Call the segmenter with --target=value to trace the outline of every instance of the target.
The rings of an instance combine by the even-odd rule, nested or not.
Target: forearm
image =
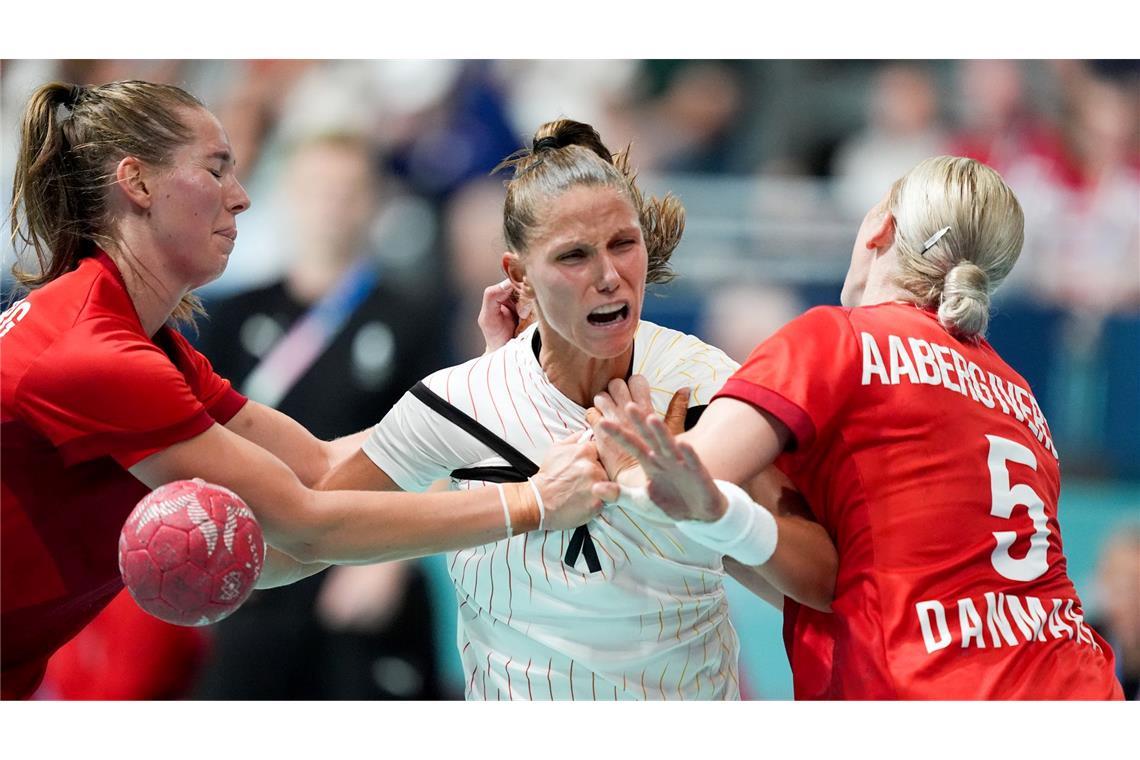
[[[174,445],[132,466],[131,473],[151,489],[179,479],[198,477],[233,490],[250,506],[260,523],[266,542],[303,564],[319,562],[357,564],[411,557],[483,544],[507,537],[506,518],[497,488],[433,494],[382,493],[357,491],[318,492],[305,487],[291,469],[274,455],[217,425],[193,439]],[[504,485],[514,534],[538,528],[539,511],[529,483]]]
[[[767,562],[759,566],[740,565],[741,572],[755,575],[763,579],[778,592],[806,605],[822,611],[829,611],[833,595],[838,562],[836,549],[825,529],[813,520],[808,506],[786,476],[771,466],[751,481],[747,490],[752,498],[771,512],[776,522],[778,539],[775,550]]]
[[[225,425],[226,429],[259,446],[285,463],[297,476],[304,485],[310,487],[330,469],[334,452],[333,444],[322,441],[314,436],[303,426],[285,414],[251,400]]]
[[[510,533],[498,488],[485,488],[464,492],[418,494],[347,491],[313,492],[313,513],[318,517],[284,549],[306,563],[360,564],[411,558],[491,543],[539,527],[539,514],[526,484],[508,484],[504,487],[511,524]]]
[[[778,538],[776,549],[771,558],[761,566],[749,566],[737,563],[741,575],[754,574],[777,592],[807,606],[828,613],[833,599],[837,561],[834,547],[827,535],[819,525],[803,519],[777,516]],[[773,601],[737,575],[733,575],[767,601]]]
[[[772,585],[757,568],[744,565],[730,557],[726,556],[723,560],[723,565],[726,573],[754,594],[777,609],[782,611],[784,594]]]
[[[264,565],[255,587],[259,589],[273,588],[291,584],[327,569],[330,565],[326,563],[313,563],[307,564],[299,562],[288,555],[272,547],[267,545]]]

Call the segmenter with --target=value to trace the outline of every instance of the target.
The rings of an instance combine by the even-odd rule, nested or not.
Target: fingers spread
[[[599,423],[598,429],[601,434],[608,436],[624,450],[631,455],[635,457],[644,465],[651,459],[651,451],[645,444],[642,438],[632,431],[627,430],[623,425],[618,424],[611,420],[604,420]]]

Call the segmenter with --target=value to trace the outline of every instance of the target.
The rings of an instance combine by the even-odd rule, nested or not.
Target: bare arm
[[[785,475],[774,467],[770,467],[750,482],[747,490],[754,500],[773,514],[777,522],[779,539],[773,556],[761,566],[748,566],[725,557],[725,568],[731,575],[759,596],[778,608],[782,608],[782,596],[786,595],[803,604],[825,612],[830,611],[838,563],[836,549],[825,529],[813,518],[807,504]],[[769,585],[772,594],[762,593],[762,588],[754,580]],[[779,598],[776,602],[770,597],[774,594]]]
[[[368,435],[368,429],[328,442],[316,438],[303,426],[284,413],[250,399],[224,427],[275,455],[294,471],[305,486],[312,486],[336,464],[358,450]]]
[[[663,425],[656,418],[637,419],[640,408],[635,398],[643,381],[634,376],[628,389],[619,381],[611,382],[610,397],[598,399],[598,406],[609,418],[599,425],[600,434],[613,435],[649,469],[626,469],[617,478],[625,486],[648,485],[653,501],[674,519],[713,521],[723,515],[728,503],[711,482],[712,478],[748,485],[754,499],[771,512],[776,521],[779,538],[774,553],[765,563],[750,569],[778,592],[819,610],[830,609],[838,563],[836,549],[823,527],[814,522],[785,477],[770,467],[791,436],[785,425],[767,413],[736,399],[722,398],[711,403],[693,429],[672,439]],[[647,484],[646,471],[656,473]]]
[[[131,468],[131,473],[152,488],[174,480],[199,477],[236,491],[254,509],[268,541],[302,563],[325,562],[356,564],[420,556],[501,540],[506,534],[504,515],[497,489],[425,494],[381,493],[354,491],[321,492],[308,489],[281,459],[217,424],[203,433],[146,458]],[[534,480],[546,503],[546,528],[557,529],[576,526],[596,515],[602,504],[589,493],[591,484],[605,478],[592,445],[567,443],[554,447]],[[516,533],[534,529],[538,524],[538,509],[528,484],[509,484],[511,514]]]
[[[344,490],[399,491],[399,487],[378,467],[367,457],[357,444],[356,452],[345,457],[319,480],[314,487],[318,490]],[[331,563],[324,562],[306,563],[300,562],[285,554],[269,547],[264,568],[256,588],[269,588],[290,584],[327,569]],[[353,439],[366,437],[366,432],[362,435],[356,435],[336,440],[335,444]]]

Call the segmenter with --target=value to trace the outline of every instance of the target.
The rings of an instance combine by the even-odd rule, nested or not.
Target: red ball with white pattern
[[[212,624],[230,615],[249,597],[263,567],[265,546],[262,531],[254,515],[242,499],[228,489],[197,479],[173,482],[156,489],[140,501],[126,521],[120,534],[118,564],[125,586],[142,609],[164,621],[188,627]]]

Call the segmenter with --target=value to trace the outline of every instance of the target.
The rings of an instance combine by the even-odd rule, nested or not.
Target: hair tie
[[[74,110],[85,90],[83,85],[73,84],[67,86],[66,92],[61,104],[69,110]]]
[[[934,233],[934,234],[924,241],[921,253],[924,254],[938,242],[951,228],[950,226],[946,226]]]
[[[546,136],[534,141],[533,146],[532,153],[537,153],[543,150],[554,150],[562,147],[559,143],[558,137],[553,136]]]

